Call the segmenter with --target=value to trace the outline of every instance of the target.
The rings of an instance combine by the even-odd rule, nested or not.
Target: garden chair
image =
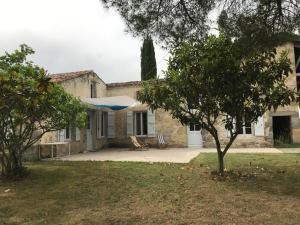
[[[167,148],[168,146],[167,141],[166,143],[165,139],[163,135],[159,135],[157,136],[158,146],[160,148]]]
[[[148,146],[145,144],[144,144],[138,140],[136,136],[130,136],[130,138],[132,145],[132,149],[137,150],[141,150],[148,149]]]

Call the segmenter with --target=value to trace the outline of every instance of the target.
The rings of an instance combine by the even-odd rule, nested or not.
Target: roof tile
[[[93,73],[95,73],[91,70],[84,70],[86,71],[82,71],[72,72],[62,73],[54,74],[50,75],[52,81],[56,83],[58,83],[68,80],[72,79],[86,75]]]

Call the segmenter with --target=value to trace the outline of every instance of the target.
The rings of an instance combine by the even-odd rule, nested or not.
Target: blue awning
[[[109,108],[113,110],[121,110],[126,108],[129,106],[125,106],[113,105],[94,105],[98,108]]]
[[[135,106],[140,104],[141,103],[132,98],[128,96],[114,96],[114,97],[94,98],[82,98],[82,101],[97,108],[108,108],[112,110],[120,110]]]

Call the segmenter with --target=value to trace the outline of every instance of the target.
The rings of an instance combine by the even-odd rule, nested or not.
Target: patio
[[[164,150],[155,149],[151,149],[144,151],[134,151],[124,148],[111,148],[95,152],[90,152],[79,154],[67,156],[56,158],[53,160],[72,161],[123,161],[146,162],[159,162],[180,163],[188,163],[200,153],[202,149],[175,148]]]
[[[133,151],[126,148],[110,148],[95,152],[90,152],[55,158],[52,160],[71,161],[112,161],[151,162],[158,162],[181,163],[188,163],[200,153],[215,153],[217,149],[209,148],[171,148],[163,150],[157,149],[151,149],[144,151]],[[254,154],[258,153],[269,154],[296,153],[300,153],[300,148],[289,149],[267,148],[233,148],[228,151],[229,154],[240,153],[248,153]]]

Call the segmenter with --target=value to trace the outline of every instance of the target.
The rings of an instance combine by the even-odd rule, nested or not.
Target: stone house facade
[[[53,81],[62,84],[67,92],[89,103],[87,123],[87,127],[83,129],[75,128],[67,128],[58,132],[53,132],[44,136],[40,143],[63,142],[68,142],[71,147],[71,153],[98,150],[107,147],[126,147],[130,146],[130,141],[129,136],[135,135],[145,142],[153,146],[157,145],[157,134],[163,135],[170,147],[214,147],[214,139],[206,132],[201,130],[198,124],[183,125],[171,117],[169,113],[160,109],[153,112],[145,105],[141,104],[128,105],[126,106],[122,105],[122,101],[128,101],[135,102],[137,92],[141,87],[141,82],[137,81],[132,82],[114,83],[106,84],[97,74],[92,71],[80,71],[68,73],[56,74],[51,76]],[[289,106],[268,112],[260,118],[256,124],[251,124],[246,122],[245,126],[240,129],[240,133],[233,145],[235,147],[259,147],[272,146],[276,140],[281,141],[286,141],[294,143],[300,143],[300,130],[299,107],[298,103],[293,103]],[[287,80],[287,85],[292,89],[298,89],[300,86],[300,55],[300,43],[289,43],[279,48],[278,51],[287,50],[290,58],[293,70]],[[228,142],[228,132],[221,122],[218,128],[222,143]],[[119,101],[120,108],[116,110],[110,106],[111,101]]]

